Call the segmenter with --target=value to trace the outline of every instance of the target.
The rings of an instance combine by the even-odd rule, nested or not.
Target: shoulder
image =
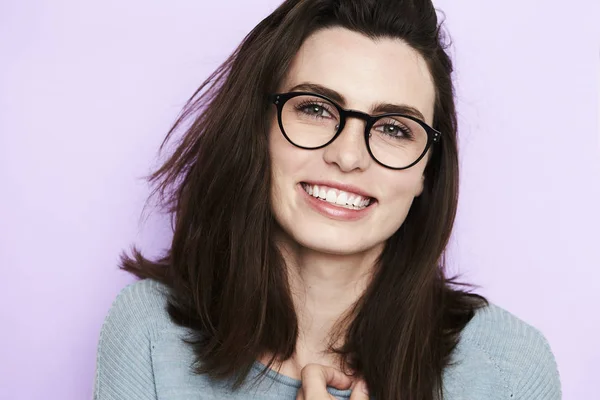
[[[117,331],[122,331],[127,334],[136,333],[152,338],[156,335],[163,329],[172,325],[167,312],[167,306],[168,288],[164,285],[156,281],[149,279],[143,279],[130,284],[122,289],[114,300],[107,314],[101,331],[101,335],[108,333],[117,333]]]
[[[103,322],[98,343],[96,361],[96,371],[94,387],[94,400],[113,400],[125,398],[138,400],[155,399],[154,379],[151,348],[162,333],[178,327],[171,322],[166,308],[168,293],[167,287],[155,281],[146,279],[131,284],[122,289],[113,302]]]
[[[536,328],[520,319],[506,310],[494,304],[489,305],[477,310],[473,318],[462,331],[459,347],[465,355],[471,354],[483,358],[502,382],[504,387],[510,392],[510,397],[528,399],[561,399],[561,390],[559,376],[556,361],[549,344],[544,335]]]

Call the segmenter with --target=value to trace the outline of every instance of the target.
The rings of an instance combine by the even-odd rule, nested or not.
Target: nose
[[[357,118],[348,118],[342,131],[334,141],[324,148],[324,160],[329,164],[335,164],[344,172],[349,172],[355,170],[365,170],[371,162],[371,158],[367,150],[364,135],[365,126],[366,122]]]

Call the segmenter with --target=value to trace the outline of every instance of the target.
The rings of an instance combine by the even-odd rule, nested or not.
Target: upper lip
[[[311,185],[325,186],[336,189],[360,195],[364,197],[367,197],[375,200],[375,197],[363,190],[355,186],[347,184],[329,181],[304,181],[302,182]]]

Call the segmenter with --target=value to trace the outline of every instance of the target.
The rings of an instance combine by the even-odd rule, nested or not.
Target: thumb
[[[352,390],[351,396],[349,400],[369,400],[368,388],[367,387],[366,382],[362,379],[361,379],[357,381]]]
[[[335,388],[343,390],[351,387],[352,382],[351,378],[335,368],[314,363],[306,365],[302,370],[301,374],[302,385],[298,393],[297,399],[328,399],[332,398],[327,391],[327,386],[331,386]]]

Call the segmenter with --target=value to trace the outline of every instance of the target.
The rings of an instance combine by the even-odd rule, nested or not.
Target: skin
[[[302,385],[298,393],[296,400],[335,400],[335,398],[327,392],[326,387],[331,386],[341,390],[352,388],[350,400],[369,400],[367,385],[362,380],[354,381],[348,376],[334,368],[317,364],[310,364],[302,369]]]
[[[304,381],[303,368],[312,364],[340,368],[339,360],[326,351],[330,330],[341,316],[362,294],[371,278],[374,264],[386,241],[403,223],[413,201],[423,190],[424,170],[430,154],[407,170],[391,170],[376,163],[367,152],[364,140],[364,122],[350,117],[341,135],[334,142],[322,149],[308,150],[298,148],[289,143],[280,132],[274,111],[271,118],[269,141],[273,174],[272,195],[273,212],[280,228],[277,241],[286,261],[300,331],[294,356],[282,364],[281,373]],[[279,87],[279,92],[286,92],[301,83],[315,83],[337,91],[346,99],[340,106],[373,114],[373,105],[380,102],[409,105],[421,112],[426,123],[432,125],[435,95],[434,85],[424,59],[410,46],[398,39],[379,39],[375,41],[361,34],[342,28],[328,28],[314,33],[306,39],[293,60],[286,77]],[[315,211],[298,192],[298,183],[319,180],[340,182],[358,187],[377,199],[368,215],[356,221],[342,221],[329,218]],[[314,380],[315,384],[323,386],[324,380]],[[266,354],[261,361],[269,360]],[[323,399],[317,396],[304,398]]]

